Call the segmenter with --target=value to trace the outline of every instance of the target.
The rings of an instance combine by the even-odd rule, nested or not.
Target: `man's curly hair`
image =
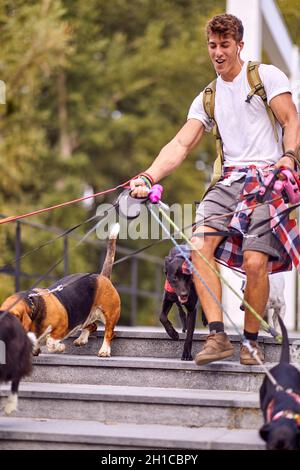
[[[244,28],[242,23],[240,19],[233,15],[229,14],[222,14],[213,17],[207,24],[206,29],[208,39],[210,34],[215,34],[223,36],[228,35],[232,36],[236,42],[240,42],[243,38]]]

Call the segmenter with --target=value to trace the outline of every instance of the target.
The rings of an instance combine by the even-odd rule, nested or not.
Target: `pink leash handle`
[[[285,202],[288,202],[294,204],[300,202],[300,183],[299,176],[297,173],[285,168],[281,168],[280,175],[284,177],[284,179],[276,179],[273,186],[273,190],[284,198]],[[271,173],[266,177],[264,179],[264,186],[259,187],[259,193],[262,197],[265,193],[272,180],[275,174]]]
[[[270,173],[269,175],[264,178],[264,185],[260,187],[258,193],[262,196],[264,195],[274,176],[273,173]]]
[[[283,169],[281,173],[285,176],[285,180],[281,182],[283,186],[282,192],[283,191],[286,193],[288,200],[291,204],[295,204],[299,202],[300,202],[300,185],[299,176],[296,172],[292,172],[289,170]]]
[[[163,192],[163,187],[159,184],[155,184],[151,189],[149,193],[148,197],[151,202],[155,204],[161,201],[161,197]]]

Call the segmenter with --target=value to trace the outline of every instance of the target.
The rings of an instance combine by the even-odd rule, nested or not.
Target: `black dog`
[[[165,259],[165,268],[166,280],[164,288],[164,295],[162,304],[162,308],[160,316],[160,320],[171,339],[175,340],[179,340],[179,334],[174,328],[172,324],[168,319],[168,315],[174,303],[176,304],[182,324],[182,331],[187,332],[181,360],[192,360],[191,350],[192,348],[192,342],[196,319],[198,298],[192,278],[192,273],[184,257],[178,248],[175,247],[170,250],[169,254]],[[187,256],[189,256],[189,249],[188,245],[180,245],[180,249],[184,251]],[[205,327],[207,323],[204,313],[202,313],[203,323]],[[184,312],[183,306],[186,308],[187,314]]]
[[[5,413],[8,415],[17,409],[18,391],[20,380],[25,376],[30,374],[32,369],[32,342],[27,335],[20,321],[15,315],[1,311],[0,312],[0,382],[6,382],[11,381],[11,392],[4,407]]]
[[[264,418],[265,423],[260,430],[260,436],[267,442],[267,449],[273,450],[277,449],[284,450],[300,450],[300,372],[295,367],[290,364],[288,335],[284,323],[279,315],[278,319],[282,333],[283,339],[281,355],[279,364],[269,371],[283,389],[279,391],[270,381],[268,377],[266,376],[260,389],[260,403]]]

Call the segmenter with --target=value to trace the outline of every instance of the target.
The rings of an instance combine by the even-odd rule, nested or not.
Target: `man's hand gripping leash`
[[[299,172],[293,171],[284,167],[273,170],[269,175],[264,178],[264,183],[259,189],[257,198],[259,202],[263,202],[267,197],[268,193],[272,191],[272,190],[281,195],[285,203],[296,204],[300,202],[300,176]]]
[[[152,185],[146,185],[141,178],[137,178],[133,180],[135,183],[134,185],[130,184],[130,189],[125,189],[120,195],[117,201],[117,209],[120,214],[128,219],[133,219],[139,216],[141,211],[141,206],[148,201],[154,204],[160,203],[164,209],[168,210],[169,208],[167,205],[161,202],[161,197],[163,190],[162,186],[158,184]],[[138,185],[139,181],[141,181],[141,186]]]

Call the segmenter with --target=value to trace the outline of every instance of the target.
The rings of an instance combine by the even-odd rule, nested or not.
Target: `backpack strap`
[[[209,118],[214,124],[213,130],[213,134],[216,139],[216,143],[217,157],[214,163],[212,180],[210,184],[209,189],[216,184],[216,183],[221,177],[222,173],[222,169],[224,158],[223,149],[223,145],[220,133],[216,122],[214,116],[215,105],[216,85],[216,80],[214,80],[204,89],[203,94],[203,106],[205,111]]]
[[[260,96],[263,101],[265,107],[272,125],[277,143],[279,139],[276,124],[276,118],[272,110],[267,101],[267,97],[263,83],[259,74],[259,68],[260,62],[253,61],[249,61],[247,67],[247,79],[251,89],[247,96],[245,101],[250,104],[252,99],[254,95]]]
[[[217,157],[214,163],[212,180],[208,189],[205,194],[212,188],[221,177],[224,158],[222,139],[214,116],[215,106],[216,85],[217,81],[215,78],[203,91],[203,107],[210,120],[214,122],[213,133],[216,138],[216,143]],[[247,67],[247,78],[250,88],[250,90],[245,101],[250,104],[253,96],[256,95],[260,96],[264,104],[273,128],[277,143],[279,139],[276,124],[276,118],[267,102],[267,97],[263,83],[259,74],[259,68],[260,62],[249,61]]]

